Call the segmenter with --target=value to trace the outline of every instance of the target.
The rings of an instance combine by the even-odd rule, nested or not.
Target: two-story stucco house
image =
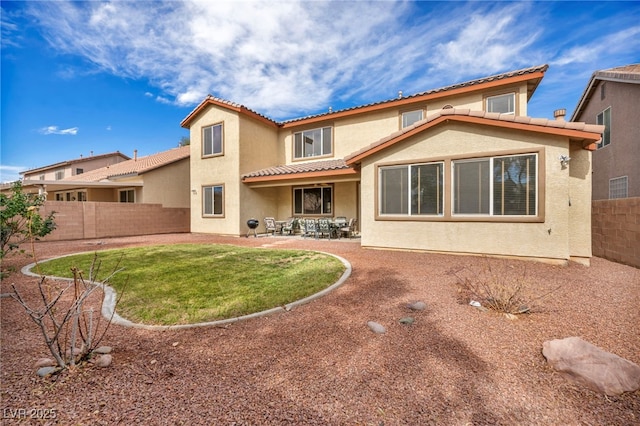
[[[180,124],[191,131],[191,231],[245,236],[247,218],[344,216],[358,218],[362,247],[402,249],[534,258],[560,262],[574,260],[588,263],[591,253],[590,214],[591,203],[591,152],[601,138],[602,126],[527,117],[527,104],[548,68],[544,65],[469,81],[429,91],[352,108],[280,122],[276,122],[244,106],[210,96],[204,99]]]
[[[61,180],[73,176],[79,175],[86,172],[119,163],[130,159],[131,158],[117,151],[115,152],[96,155],[91,154],[87,157],[82,156],[78,158],[48,165],[28,170],[21,172],[23,181],[35,180],[50,181]]]
[[[602,140],[593,154],[593,199],[597,200],[632,197],[640,197],[640,64],[632,64],[594,72],[587,85],[572,116],[571,121],[583,121],[587,123],[600,124],[605,126]]]

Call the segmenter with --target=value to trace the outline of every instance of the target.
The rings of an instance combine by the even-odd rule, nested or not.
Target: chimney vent
[[[136,148],[133,153],[134,155],[134,161],[137,161],[137,155],[138,151]]]
[[[563,109],[558,109],[554,111],[554,118],[559,121],[565,121],[566,111],[566,109],[562,108]]]
[[[398,99],[402,99],[403,95],[403,92],[400,90],[398,93]]]

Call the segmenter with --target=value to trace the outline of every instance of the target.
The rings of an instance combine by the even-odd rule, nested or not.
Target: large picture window
[[[202,143],[203,156],[208,156],[221,155],[223,152],[223,128],[222,124],[218,124],[210,126],[204,127],[203,126]]]
[[[506,114],[515,114],[515,93],[510,93],[501,95],[489,97],[486,100],[486,112],[494,112]]]
[[[213,186],[206,186],[202,188],[203,200],[203,216],[222,216],[224,213],[223,205],[224,207],[224,187],[221,185],[217,185]]]
[[[502,216],[509,215],[532,216],[537,215],[537,154],[527,154],[510,156],[483,158],[468,160],[458,160],[453,162],[453,213],[460,215],[479,215]]]
[[[403,165],[383,167],[379,167],[379,214],[384,215],[443,215],[443,162],[437,163]]]
[[[601,141],[598,145],[598,148],[602,148],[610,144],[611,140],[610,132],[611,130],[611,108],[608,108],[596,116],[596,124],[605,126]]]
[[[294,188],[294,215],[328,215],[332,214],[333,198],[333,187],[329,186],[323,187],[314,187]]]
[[[325,128],[314,129],[296,133],[294,135],[294,158],[298,159],[301,158],[332,155],[332,127],[323,127]]]

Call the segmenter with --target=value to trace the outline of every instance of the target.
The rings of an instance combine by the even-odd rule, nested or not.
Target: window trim
[[[224,121],[220,121],[212,124],[204,125],[201,128],[201,133],[200,135],[201,139],[200,143],[201,147],[200,151],[202,159],[224,156],[225,146],[225,136]],[[205,129],[210,128],[216,127],[220,125],[221,131],[221,144],[219,153],[205,154],[205,139],[204,135]],[[213,152],[213,145],[212,150]]]
[[[596,115],[596,124],[598,124],[599,118],[601,115],[603,123],[599,125],[605,126],[600,143],[596,144],[598,150],[606,147],[611,144],[611,127],[612,129],[611,123],[612,119],[611,114],[611,106],[609,106]],[[605,114],[608,110],[608,117],[609,121],[608,128],[605,122]],[[607,140],[605,144],[605,136],[607,136]],[[607,131],[608,130],[608,134]]]
[[[623,175],[625,176],[621,176],[609,179],[608,198],[609,199],[622,199],[629,198],[628,183],[628,175]],[[625,183],[625,189],[624,187],[625,195],[622,197],[612,197],[612,190],[611,186],[613,181],[624,181]]]
[[[299,161],[305,161],[318,159],[323,158],[329,158],[334,156],[335,148],[335,128],[332,124],[317,127],[307,128],[291,132],[292,142],[292,149],[291,153],[292,161],[296,162]],[[314,156],[308,156],[296,157],[296,135],[317,130],[320,130],[322,136],[323,130],[329,128],[331,136],[331,152],[327,154],[324,153],[320,155]],[[324,146],[324,143],[321,143],[321,146]]]
[[[419,108],[415,109],[400,110],[399,121],[399,126],[400,130],[404,129],[411,126],[417,122],[425,119],[426,115],[425,110],[425,108]],[[417,113],[415,112],[420,112],[421,114],[421,118],[406,126],[404,126],[404,118],[405,114],[413,113]]]
[[[300,217],[304,218],[309,217],[333,217],[333,212],[335,209],[335,186],[332,184],[324,184],[318,185],[308,184],[310,185],[293,186],[291,190],[291,196],[292,216]],[[296,210],[295,196],[296,190],[302,190],[304,195],[304,189],[323,189],[327,188],[331,189],[331,197],[330,204],[331,212],[327,213],[324,212],[324,202],[322,208],[323,212],[318,214],[315,213],[307,214],[304,213],[304,205],[302,213],[296,213],[295,208]]]
[[[136,203],[136,192],[135,188],[121,188],[123,189],[118,189],[118,202],[121,203]],[[132,191],[133,195],[133,201],[121,201],[121,193],[126,192],[130,192],[128,191]]]
[[[218,183],[214,184],[205,184],[201,185],[201,218],[225,218],[226,211],[225,200],[225,187],[224,183]],[[219,186],[222,190],[222,212],[219,214],[211,213],[213,214],[205,214],[205,204],[204,200],[205,194],[205,188],[214,188]]]
[[[495,98],[507,95],[513,95],[514,99],[513,112],[501,112],[498,114],[513,115],[517,115],[519,110],[519,104],[518,99],[519,99],[517,90],[509,90],[511,91],[506,91],[487,95],[483,96],[483,110],[488,113],[491,112],[488,107],[488,103],[491,98]]]
[[[507,223],[544,223],[545,219],[546,181],[546,151],[544,146],[532,149],[520,149],[482,152],[483,153],[454,155],[450,156],[430,157],[401,161],[381,163],[374,166],[374,221],[381,221],[441,222],[484,222]],[[537,154],[538,163],[537,168],[537,216],[514,216],[510,215],[500,216],[476,215],[472,216],[452,214],[453,199],[452,162],[457,160],[468,159],[476,159],[488,157],[499,157],[520,155]],[[379,215],[379,193],[380,189],[379,168],[396,165],[440,162],[444,162],[444,171],[443,190],[444,196],[443,215],[414,216],[394,215]]]
[[[382,195],[382,191],[376,191],[376,197],[377,201],[376,206],[376,216],[383,217],[398,217],[419,218],[430,217],[435,218],[444,216],[445,204],[445,188],[444,184],[445,168],[445,161],[420,162],[413,162],[400,164],[386,165],[382,165],[376,168],[377,177],[377,181],[381,183],[381,173],[386,169],[394,169],[407,168],[407,205],[406,203],[407,213],[381,213],[382,203],[381,199]],[[429,165],[438,165],[441,167],[442,177],[442,190],[438,192],[440,196],[438,202],[441,206],[442,213],[413,214],[411,210],[412,206],[411,187],[411,167],[426,166]]]

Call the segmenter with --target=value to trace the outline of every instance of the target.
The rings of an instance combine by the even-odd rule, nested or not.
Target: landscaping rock
[[[52,366],[48,366],[40,368],[37,371],[38,376],[43,377],[45,377],[53,373],[57,370],[57,368]]]
[[[399,322],[406,325],[410,325],[414,323],[414,321],[415,321],[413,317],[404,317],[399,320]]]
[[[424,302],[420,301],[409,304],[408,307],[409,309],[417,311],[421,311],[426,309],[426,305]]]
[[[373,321],[369,321],[367,324],[372,331],[377,334],[382,334],[386,333],[386,331],[385,327],[378,323]]]
[[[544,342],[542,352],[550,365],[570,380],[595,391],[611,396],[634,391],[640,389],[640,366],[634,363],[602,349],[577,337],[570,337],[563,339],[558,339]]]
[[[112,352],[112,348],[109,346],[103,346],[96,348],[93,352],[97,354],[108,354]]]
[[[38,368],[50,366],[57,366],[56,361],[50,358],[41,358],[35,363],[35,367]]]
[[[112,362],[112,355],[108,354],[104,354],[99,356],[95,362],[95,365],[102,368],[110,366]]]

